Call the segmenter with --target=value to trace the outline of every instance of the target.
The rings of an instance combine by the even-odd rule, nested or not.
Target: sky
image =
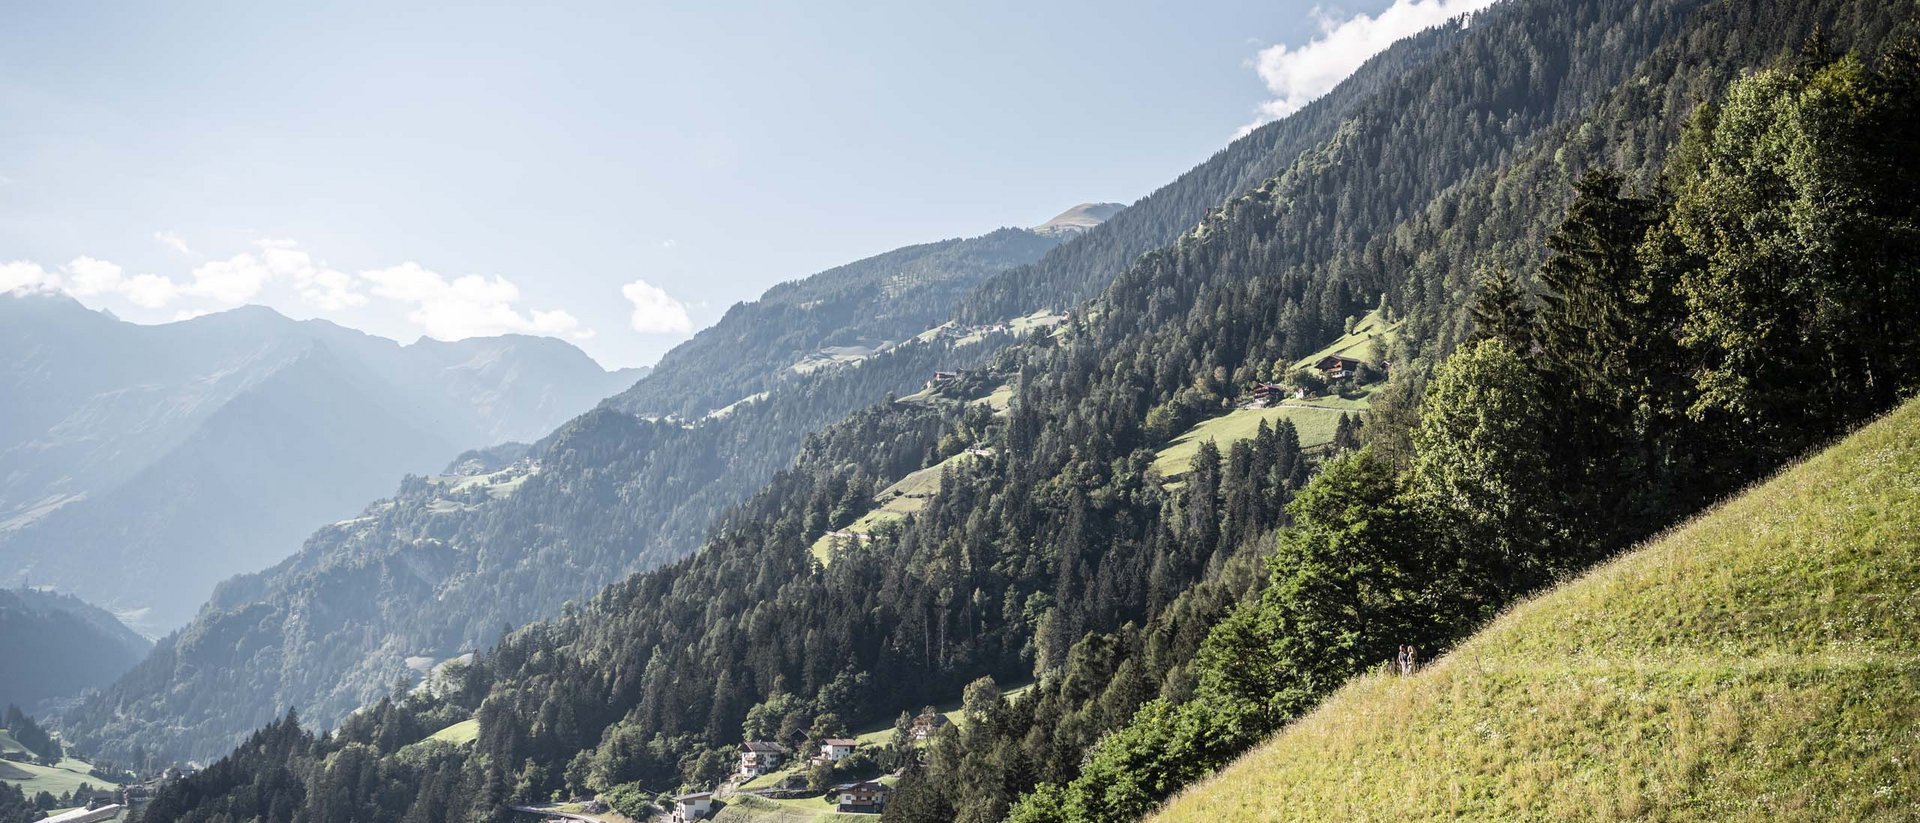
[[[1246,130],[1300,108],[1396,39],[1486,5],[1491,0],[1386,0],[1142,3],[592,3],[467,5],[360,3],[73,2],[8,2],[0,15],[0,289],[57,289],[133,322],[168,322],[246,304],[265,304],[296,318],[319,317],[402,341],[522,332],[566,338],[609,368],[644,365],[766,287],[907,244],[1037,224],[1080,201],[1132,202],[1210,156]]]

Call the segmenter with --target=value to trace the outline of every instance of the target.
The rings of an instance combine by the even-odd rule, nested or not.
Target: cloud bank
[[[520,298],[519,288],[505,278],[467,275],[450,280],[411,261],[387,268],[361,272],[360,278],[372,284],[372,294],[411,306],[407,320],[423,328],[427,335],[443,341],[511,333],[523,333],[580,338],[592,336],[570,313],[560,310],[522,312],[513,306]]]
[[[171,315],[177,320],[260,300],[264,291],[275,286],[323,316],[357,308],[382,305],[404,310],[406,322],[430,337],[446,341],[519,332],[584,340],[596,334],[566,310],[523,308],[520,288],[507,278],[472,274],[450,278],[411,261],[351,274],[329,266],[291,240],[267,239],[255,242],[252,248],[222,259],[202,260],[181,280],[148,273],[130,275],[114,262],[83,256],[53,269],[26,260],[0,263],[0,294],[20,289],[64,292],[77,298],[116,297],[142,309],[162,310],[182,301],[200,304],[181,306]],[[684,304],[643,280],[624,285],[621,292],[633,306],[632,325],[643,333],[690,333],[693,327]],[[157,232],[154,240],[183,255],[198,257],[176,234]]]
[[[622,295],[632,304],[631,325],[635,331],[646,334],[686,334],[693,330],[692,323],[685,305],[662,290],[640,278],[622,286]]]
[[[1252,64],[1273,98],[1259,105],[1256,120],[1242,127],[1236,136],[1243,136],[1261,125],[1290,115],[1332,89],[1369,59],[1400,39],[1491,5],[1496,0],[1398,0],[1375,16],[1361,14],[1340,20],[1319,7],[1314,12],[1322,32],[1305,45],[1295,48],[1280,44],[1260,50]]]

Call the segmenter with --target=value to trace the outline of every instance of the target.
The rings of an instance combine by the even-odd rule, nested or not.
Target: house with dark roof
[[[927,740],[941,728],[949,724],[950,720],[945,715],[932,711],[924,711],[913,719],[912,736],[915,741]]]
[[[1353,376],[1362,364],[1360,359],[1334,354],[1330,354],[1315,363],[1314,368],[1322,373],[1329,380],[1337,380]]]
[[[712,811],[714,793],[702,791],[678,795],[673,798],[674,804],[672,820],[676,823],[685,823],[707,817]]]
[[[785,759],[788,752],[787,748],[779,743],[763,741],[750,741],[743,744],[739,769],[739,775],[748,779],[775,771]]]
[[[890,787],[876,781],[862,781],[854,783],[843,784],[832,787],[829,792],[836,800],[835,812],[843,813],[861,813],[878,814],[883,811],[890,792]]]

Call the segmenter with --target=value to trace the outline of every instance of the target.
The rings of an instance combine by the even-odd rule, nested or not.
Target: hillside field
[[[975,459],[973,455],[963,452],[934,465],[910,473],[876,493],[874,497],[875,507],[840,531],[856,535],[869,533],[881,524],[900,520],[923,509],[931,498],[939,492],[943,472],[948,466]],[[847,536],[828,533],[817,539],[810,547],[810,552],[824,565],[830,563],[833,543],[836,539],[845,540]]]
[[[1356,321],[1354,330],[1292,364],[1295,369],[1309,369],[1317,361],[1329,355],[1339,355],[1364,360],[1371,359],[1374,340],[1379,340],[1390,343],[1399,332],[1405,321],[1388,322],[1377,308]]]
[[[0,760],[0,781],[19,786],[29,797],[41,791],[46,791],[56,795],[62,795],[72,791],[84,783],[100,789],[116,789],[120,784],[88,774],[91,768],[86,762],[66,757],[56,768],[21,762]]]
[[[1381,820],[1913,820],[1920,805],[1920,562],[1920,402],[1911,402],[1841,443],[1632,553],[1515,608],[1426,670],[1408,679],[1379,672],[1350,683],[1314,712],[1217,775],[1171,800],[1156,821]]]
[[[1193,457],[1204,441],[1213,440],[1224,455],[1233,442],[1254,437],[1260,422],[1265,421],[1270,427],[1283,419],[1291,420],[1296,428],[1302,449],[1311,449],[1323,446],[1333,441],[1341,411],[1309,407],[1296,404],[1285,404],[1269,408],[1237,409],[1197,424],[1171,441],[1156,454],[1154,466],[1163,479],[1176,479],[1188,471]],[[1364,408],[1356,405],[1356,414]]]
[[[839,813],[834,811],[835,806],[819,797],[800,799],[774,799],[751,795],[735,795],[726,798],[711,819],[717,823],[871,823],[878,820],[877,815]]]
[[[428,739],[446,742],[456,745],[460,745],[472,742],[478,736],[478,720],[470,718],[453,724],[430,735]]]

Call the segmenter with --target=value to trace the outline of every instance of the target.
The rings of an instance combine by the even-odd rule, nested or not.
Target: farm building
[[[1338,355],[1328,355],[1315,363],[1314,368],[1322,372],[1326,379],[1331,380],[1345,379],[1354,375],[1362,364],[1359,359]]]
[[[863,781],[835,786],[830,791],[836,798],[836,811],[844,813],[867,813],[878,814],[883,810],[890,792],[890,787],[876,781]]]
[[[913,739],[917,741],[928,739],[941,728],[947,725],[950,721],[946,716],[929,710],[923,712],[914,718],[912,731]]]

